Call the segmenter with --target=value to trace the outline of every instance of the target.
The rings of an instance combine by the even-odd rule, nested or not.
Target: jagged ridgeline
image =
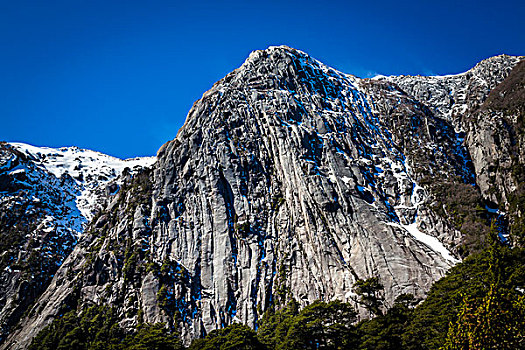
[[[26,303],[26,313],[10,333],[3,347],[24,348],[47,326],[67,325],[73,315],[91,315],[97,311],[117,324],[121,334],[132,334],[142,325],[162,323],[179,334],[185,343],[236,322],[257,329],[268,309],[281,310],[293,300],[299,310],[317,300],[349,302],[356,310],[355,320],[371,316],[356,294],[356,282],[373,277],[384,289],[383,302],[375,315],[400,305],[398,297],[409,294],[422,299],[433,284],[464,257],[484,248],[491,220],[496,219],[501,240],[511,243],[518,242],[522,214],[520,171],[515,169],[523,165],[522,105],[504,103],[491,93],[504,79],[510,87],[520,83],[505,80],[520,58],[501,55],[484,61],[465,74],[442,77],[385,77],[362,79],[336,71],[301,52],[287,47],[273,47],[252,53],[243,65],[215,84],[190,110],[186,122],[174,139],[160,148],[155,165],[124,176],[116,190],[106,191],[100,211],[89,221],[75,246],[46,287]],[[510,127],[503,131],[487,121],[487,116]]]

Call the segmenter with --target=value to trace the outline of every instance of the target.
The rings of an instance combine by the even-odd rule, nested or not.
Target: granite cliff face
[[[525,203],[523,199],[525,195],[525,62],[521,61],[514,68],[507,78],[494,89],[490,93],[482,105],[464,118],[464,122],[467,133],[466,144],[471,154],[478,179],[477,183],[483,196],[494,203],[502,210],[506,212],[506,216],[510,224],[510,238],[512,243],[523,245],[525,241],[523,235],[525,231]]]
[[[95,304],[112,304],[122,316],[121,326],[131,331],[139,322],[164,322],[180,331],[186,341],[233,322],[242,322],[256,328],[258,318],[271,304],[282,305],[293,297],[303,306],[317,299],[356,302],[352,287],[356,280],[377,276],[385,287],[385,304],[390,305],[399,293],[412,293],[422,298],[429,287],[462,257],[467,218],[458,223],[450,209],[457,201],[446,189],[462,188],[481,209],[475,219],[485,226],[495,214],[484,208],[487,201],[496,202],[478,181],[484,167],[475,147],[489,148],[486,137],[475,134],[482,117],[466,118],[481,106],[495,87],[507,77],[519,58],[504,56],[486,60],[465,74],[448,77],[386,77],[363,80],[331,69],[300,51],[285,47],[275,47],[252,53],[245,63],[213,86],[194,105],[176,138],[161,147],[151,170],[143,170],[124,179],[119,191],[108,193],[103,208],[89,223],[76,246],[59,268],[49,285],[3,346],[24,349],[40,330],[65,311]]]

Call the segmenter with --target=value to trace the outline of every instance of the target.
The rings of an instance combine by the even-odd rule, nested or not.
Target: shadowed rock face
[[[471,154],[478,179],[477,183],[483,196],[495,204],[502,210],[506,212],[506,216],[510,223],[510,239],[516,244],[525,244],[525,238],[523,234],[525,230],[525,203],[523,199],[525,195],[525,61],[520,61],[505,80],[490,92],[487,99],[481,106],[464,117],[464,125],[467,132],[466,144]]]
[[[62,262],[71,252],[76,242],[76,227],[81,224],[80,213],[69,206],[73,201],[78,190],[72,178],[66,176],[59,179],[43,169],[36,166],[30,156],[5,143],[0,143],[0,272],[0,341],[4,338],[29,306],[45,289]]]
[[[477,185],[484,199],[508,214],[508,218],[516,234],[519,228],[514,226],[520,219],[525,209],[518,199],[525,193],[522,184],[525,180],[524,170],[525,138],[524,116],[525,110],[525,67],[524,56],[516,57],[501,55],[483,61],[467,72],[453,76],[437,77],[416,77],[406,76],[381,78],[395,83],[407,92],[429,107],[436,115],[448,120],[459,130],[465,139],[464,144],[471,158]]]
[[[457,261],[456,247],[461,241],[461,234],[447,217],[436,213],[433,195],[422,183],[431,179],[436,182],[455,181],[475,185],[476,178],[468,152],[454,128],[455,123],[411,95],[390,79],[361,79],[335,71],[299,51],[286,47],[273,47],[252,53],[242,66],[218,82],[195,103],[176,138],[162,147],[152,171],[145,171],[127,180],[118,193],[110,196],[106,208],[93,219],[79,243],[58,271],[50,285],[6,344],[23,348],[48,323],[66,310],[96,303],[107,303],[116,306],[122,316],[121,326],[131,329],[139,322],[165,322],[172,327],[179,327],[186,341],[238,320],[255,327],[258,319],[270,304],[282,305],[292,297],[304,305],[317,299],[355,301],[352,287],[357,279],[378,276],[384,287],[387,306],[401,293],[412,293],[419,297]],[[507,61],[497,73],[488,72],[490,88],[503,79],[514,62]]]

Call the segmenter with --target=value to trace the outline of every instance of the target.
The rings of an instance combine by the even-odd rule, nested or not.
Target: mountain
[[[117,191],[122,180],[121,175],[130,175],[143,167],[149,166],[154,162],[155,158],[141,158],[122,160],[93,151],[70,147],[57,149],[44,147],[36,147],[20,143],[0,143],[0,231],[2,256],[0,262],[0,319],[3,338],[29,306],[48,286],[56,271],[74,248],[87,223],[100,208],[104,197]]]
[[[432,285],[465,256],[482,248],[491,220],[495,219],[503,241],[515,241],[513,229],[522,209],[511,200],[520,181],[500,179],[524,161],[519,157],[498,173],[490,159],[501,162],[522,150],[523,138],[515,138],[523,120],[512,119],[513,110],[495,111],[502,103],[494,94],[503,82],[511,87],[524,81],[512,77],[522,57],[500,56],[485,60],[466,73],[443,77],[381,77],[362,79],[334,70],[300,51],[284,46],[253,52],[242,66],[218,82],[195,103],[175,139],[160,147],[154,164],[120,178],[119,191],[111,181],[89,185],[83,176],[99,176],[91,170],[81,176],[70,163],[72,156],[63,157],[73,176],[62,176],[64,184],[45,185],[45,190],[72,193],[63,186],[83,185],[76,197],[70,194],[60,203],[76,203],[78,211],[93,212],[87,203],[99,203],[98,210],[79,236],[55,264],[56,272],[46,274],[51,281],[26,301],[17,328],[11,330],[3,348],[24,348],[51,321],[71,310],[82,310],[92,305],[110,305],[117,311],[120,327],[131,333],[138,324],[162,322],[179,331],[185,342],[237,321],[255,328],[266,309],[283,306],[293,298],[303,307],[317,300],[341,300],[353,303],[362,318],[370,316],[356,298],[353,286],[358,280],[376,276],[385,288],[385,305],[391,306],[397,296],[407,292],[423,298]],[[491,127],[486,118],[510,125],[508,133]],[[49,172],[60,167],[46,159],[39,163]],[[496,138],[507,147],[494,147]],[[518,83],[506,81],[509,75]],[[67,218],[80,216],[69,213]]]

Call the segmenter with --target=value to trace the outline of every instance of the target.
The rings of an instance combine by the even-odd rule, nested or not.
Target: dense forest
[[[399,295],[392,307],[386,309],[382,299],[382,286],[376,277],[358,281],[354,287],[359,301],[369,312],[371,318],[357,322],[357,313],[350,304],[339,301],[317,301],[302,309],[293,298],[283,308],[276,305],[264,314],[256,330],[241,324],[234,324],[212,332],[201,339],[194,340],[188,349],[195,350],[222,349],[411,349],[525,349],[525,268],[525,248],[511,248],[499,240],[496,231],[492,230],[487,247],[481,252],[473,254],[450,270],[446,276],[434,284],[425,300],[421,302],[406,294]],[[119,326],[115,311],[109,306],[92,306],[78,315],[76,309],[65,314],[43,330],[33,341],[30,350],[59,349],[184,349],[176,331],[170,331],[162,324],[139,324],[134,334],[126,334]]]

